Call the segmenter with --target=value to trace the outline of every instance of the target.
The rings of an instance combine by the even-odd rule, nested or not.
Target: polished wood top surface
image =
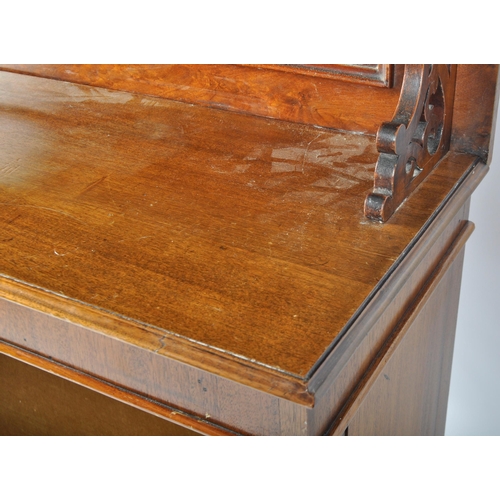
[[[206,108],[159,98],[10,73],[0,73],[0,293],[12,299],[13,295],[48,294],[67,311],[84,307],[138,326],[141,333],[116,334],[121,338],[170,357],[181,343],[188,359],[190,350],[233,359],[243,366],[255,366],[293,378],[307,379],[370,297],[471,166],[471,155],[450,153],[387,224],[369,221],[363,217],[363,200],[373,184],[373,170],[377,157],[374,137]]]

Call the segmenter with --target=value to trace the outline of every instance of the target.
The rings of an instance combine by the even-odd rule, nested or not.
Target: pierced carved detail
[[[365,215],[369,218],[385,222],[428,174],[448,150],[450,137],[456,67],[451,65],[406,65],[400,98],[395,114],[391,122],[384,122],[377,132],[377,148],[380,154],[375,168],[374,189],[367,197],[365,203]]]

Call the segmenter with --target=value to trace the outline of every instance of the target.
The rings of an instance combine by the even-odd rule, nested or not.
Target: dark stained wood
[[[465,152],[479,156],[486,163],[490,157],[491,142],[494,135],[492,131],[494,126],[497,113],[500,83],[498,78],[499,66],[490,64],[478,64],[474,65],[458,65],[452,137],[451,142],[451,149],[458,152]]]
[[[378,118],[393,116],[400,88],[388,89],[331,80],[332,114],[327,116],[337,125],[351,100],[358,108],[346,117],[347,132],[319,127],[310,100],[302,107],[295,102],[282,117],[282,92],[268,111],[231,105],[232,112],[211,107],[245,98],[263,83],[284,89],[317,84],[316,79],[280,71],[238,67],[38,66],[0,72],[0,350],[9,356],[138,409],[205,434],[323,434],[332,425],[369,372],[371,364],[404,317],[431,302],[425,294],[431,280],[437,290],[447,278],[439,270],[453,264],[458,239],[467,226],[469,197],[487,169],[476,154],[449,151],[385,225],[365,219],[362,205],[373,184],[373,171],[378,155],[375,136],[366,126],[375,107]],[[430,343],[421,352],[432,364],[431,399],[438,385],[437,420],[442,419],[449,359],[432,357]],[[221,74],[225,78],[234,77],[228,98],[223,85],[204,95]],[[182,74],[191,82],[171,95],[171,83]],[[457,297],[453,297],[435,312],[455,310]],[[60,81],[68,70],[69,78],[96,86]],[[51,78],[18,74],[13,70],[34,72]]]
[[[375,134],[383,121],[388,121],[392,116],[399,98],[401,78],[396,78],[394,88],[381,88],[345,81],[328,79],[321,75],[314,77],[297,72],[293,73],[266,68],[231,65],[0,65],[0,70],[7,70],[111,89],[127,91],[256,115],[338,129]],[[400,67],[395,74],[401,74]]]
[[[447,152],[449,148],[454,100],[456,65],[406,65],[400,100],[392,120],[382,124],[377,134],[377,149],[380,153],[375,169],[374,189],[367,197],[365,203],[365,215],[372,219],[385,222],[413,191],[427,176],[437,163]]]

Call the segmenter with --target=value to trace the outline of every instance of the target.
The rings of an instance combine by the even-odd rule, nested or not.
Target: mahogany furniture
[[[0,434],[416,435],[443,434],[444,429],[464,247],[474,227],[467,217],[471,194],[486,173],[496,106],[498,65],[225,65],[203,66],[3,65],[0,69]]]

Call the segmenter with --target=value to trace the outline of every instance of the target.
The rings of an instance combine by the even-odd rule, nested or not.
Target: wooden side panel
[[[402,277],[389,282],[378,301],[379,308],[385,303],[386,309],[373,324],[367,325],[365,321],[361,321],[355,333],[363,337],[358,347],[350,351],[348,362],[340,372],[337,367],[332,368],[334,372],[338,371],[338,375],[327,389],[322,388],[316,395],[317,400],[311,420],[311,432],[318,434],[322,433],[342,407],[373,360],[392,331],[397,325],[443,257],[459,233],[464,227],[464,222],[467,218],[469,205],[468,201],[448,224],[445,228],[441,227],[436,228],[434,234],[430,231],[418,252],[409,253],[407,263],[412,271],[409,275],[404,274],[404,269],[400,270]],[[432,240],[438,234],[437,242]]]
[[[267,68],[235,65],[0,65],[0,70],[13,71],[32,75],[124,91],[157,96],[180,101],[306,124],[318,125],[324,127],[375,134],[381,123],[391,119],[399,99],[401,78],[401,68],[397,68],[394,88],[360,85],[356,79],[350,82],[333,79],[320,74],[303,74],[304,70],[279,71]]]
[[[437,286],[427,302],[376,380],[354,416],[349,423],[347,435],[444,435],[447,401],[450,377],[464,251],[463,249],[442,280]]]

